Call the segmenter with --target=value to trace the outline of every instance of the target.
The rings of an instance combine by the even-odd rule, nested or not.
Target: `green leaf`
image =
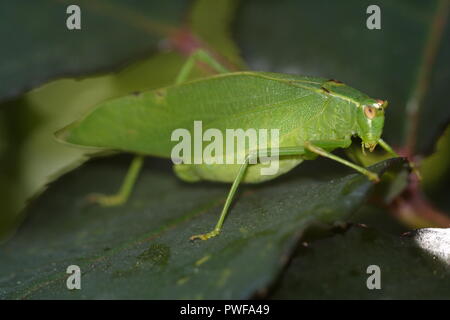
[[[235,25],[237,41],[248,64],[252,70],[283,72],[337,79],[366,93],[370,96],[389,100],[389,105],[386,116],[385,140],[394,145],[400,145],[406,141],[406,123],[410,121],[405,112],[407,103],[423,88],[423,96],[419,102],[421,108],[419,126],[417,134],[419,152],[427,152],[437,136],[450,116],[447,100],[450,77],[450,42],[444,40],[450,37],[450,24],[445,24],[445,16],[448,10],[448,1],[432,1],[410,0],[396,1],[382,0],[375,2],[381,8],[381,30],[369,30],[366,26],[366,8],[374,2],[367,0],[334,1],[322,0],[317,1],[299,0],[266,1],[250,0],[242,3]],[[430,36],[430,30],[435,25],[444,28],[441,35]],[[427,50],[431,52],[431,58],[426,57]],[[418,87],[419,75],[422,82]]]
[[[344,233],[311,243],[307,246],[300,247],[279,284],[270,297],[274,299],[425,299],[450,299],[450,266],[449,262],[450,254],[450,229],[423,229],[404,237],[391,235],[368,228],[354,227]],[[377,265],[380,269],[380,279],[381,289],[369,290],[366,284],[367,280],[374,272],[366,273],[369,265]]]
[[[219,236],[204,242],[189,242],[189,236],[210,230],[215,223],[228,190],[228,185],[208,183],[189,184],[179,181],[172,173],[169,161],[148,159],[133,196],[125,206],[113,208],[104,208],[86,205],[85,198],[89,192],[115,192],[126,170],[128,157],[93,160],[51,184],[46,192],[33,202],[28,209],[28,217],[16,236],[0,248],[0,298],[34,299],[41,298],[65,298],[69,299],[104,298],[181,298],[202,299],[247,298],[272,283],[283,267],[303,230],[314,223],[332,223],[345,220],[366,199],[373,184],[364,177],[325,159],[307,162],[281,178],[265,184],[243,187]],[[66,268],[70,265],[79,265],[82,272],[82,290],[69,291],[66,287]],[[372,169],[379,173],[404,166],[403,159],[392,159],[375,165]]]
[[[102,0],[68,1],[43,0],[45,1],[2,1],[0,5],[0,20],[2,24],[0,36],[7,45],[3,46],[0,55],[0,100],[12,98],[33,87],[58,77],[77,76],[105,70],[109,71],[131,60],[155,52],[160,42],[181,26],[188,2],[184,0],[169,0],[161,2],[151,1],[106,1]],[[81,8],[81,30],[67,30],[66,19],[70,16],[66,12],[66,7],[75,3]]]

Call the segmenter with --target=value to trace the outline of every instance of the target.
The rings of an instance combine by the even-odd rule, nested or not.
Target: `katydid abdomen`
[[[194,182],[202,180],[225,182],[232,183],[237,175],[242,164],[178,164],[174,165],[174,171],[179,178],[188,182]],[[277,172],[271,175],[261,175],[261,169],[269,167],[270,165],[274,166],[274,163],[266,164],[255,164],[248,167],[242,181],[244,183],[258,183],[271,180],[283,174],[288,172],[303,161],[302,156],[291,156],[287,157],[284,157],[278,160],[271,160],[279,162],[276,165],[278,169]]]

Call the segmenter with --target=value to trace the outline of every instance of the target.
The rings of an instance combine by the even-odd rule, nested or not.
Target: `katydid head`
[[[381,136],[383,130],[384,122],[384,109],[387,107],[388,101],[369,99],[360,105],[357,112],[357,129],[356,133],[362,140],[362,147],[368,149],[372,152],[377,144]]]

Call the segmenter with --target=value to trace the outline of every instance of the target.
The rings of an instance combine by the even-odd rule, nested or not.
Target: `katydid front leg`
[[[119,190],[116,194],[109,195],[99,194],[93,194],[88,197],[89,201],[96,203],[102,206],[116,206],[126,203],[133,189],[138,176],[143,164],[143,156],[137,155],[133,159],[123,183]],[[203,62],[209,65],[219,73],[225,73],[229,71],[206,52],[206,51],[199,49],[192,54],[186,61],[179,73],[175,81],[175,84],[179,84],[187,80],[190,73],[194,67],[197,61]]]
[[[395,157],[400,157],[400,155],[394,151],[392,147],[385,142],[384,140],[380,139],[379,139],[378,143],[384,150],[390,154]],[[409,166],[412,171],[417,177],[420,180],[418,181],[422,180],[422,177],[418,168],[414,162],[410,160],[408,160],[408,162]]]
[[[336,161],[356,170],[364,175],[370,180],[374,182],[380,182],[379,175],[361,166],[355,164],[325,150],[322,148],[326,148],[329,144],[328,142],[310,142],[306,141],[304,144],[305,148],[311,152],[319,155]],[[322,147],[318,146],[321,145]]]

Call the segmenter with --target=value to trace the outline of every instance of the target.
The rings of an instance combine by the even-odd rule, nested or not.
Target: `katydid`
[[[352,136],[358,136],[362,141],[362,149],[366,148],[372,151],[377,144],[394,156],[398,156],[388,144],[381,139],[387,101],[372,98],[336,80],[275,73],[247,71],[230,72],[204,51],[199,50],[189,57],[180,72],[173,86],[126,96],[101,103],[83,118],[57,132],[57,139],[74,145],[95,147],[136,154],[119,192],[114,195],[97,195],[94,201],[103,206],[120,205],[127,201],[142,165],[144,156],[170,158],[175,142],[170,138],[173,131],[179,128],[184,128],[193,133],[193,122],[201,120],[205,128],[214,128],[222,132],[229,128],[279,129],[278,163],[279,171],[272,175],[262,175],[259,170],[263,164],[250,161],[260,150],[251,150],[247,147],[239,152],[245,152],[245,161],[240,164],[216,163],[174,163],[174,171],[179,178],[186,181],[206,180],[233,183],[216,226],[211,232],[196,235],[190,238],[206,240],[219,234],[233,198],[240,183],[258,183],[272,179],[289,171],[305,160],[312,160],[320,156],[334,160],[354,169],[376,183],[379,179],[378,174],[331,153],[334,149],[350,147]],[[191,81],[185,81],[197,60],[206,63],[219,72],[215,75]]]

